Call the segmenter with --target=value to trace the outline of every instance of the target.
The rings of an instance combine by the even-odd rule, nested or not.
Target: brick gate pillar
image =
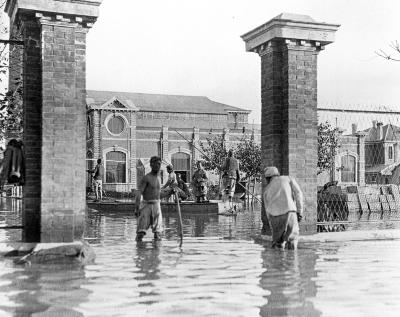
[[[7,0],[5,9],[10,17],[11,30],[20,29],[24,43],[24,55],[23,59],[24,75],[24,142],[26,154],[26,184],[24,194],[23,208],[24,242],[69,242],[82,237],[84,222],[84,214],[86,206],[85,195],[86,172],[85,167],[85,154],[86,142],[85,138],[86,114],[85,104],[86,92],[85,84],[86,78],[86,33],[98,17],[98,8],[102,0],[38,0],[34,1],[18,0]]]
[[[334,34],[339,25],[316,22],[308,16],[284,13],[242,36],[246,44],[246,51],[259,53],[261,60],[261,88],[262,114],[261,121],[262,129],[261,134],[262,156],[263,166],[277,166],[282,175],[293,175],[298,181],[304,192],[305,200],[305,215],[302,230],[311,233],[316,232],[317,204],[317,55],[324,46],[334,41]],[[266,218],[263,214],[263,223],[268,226]]]

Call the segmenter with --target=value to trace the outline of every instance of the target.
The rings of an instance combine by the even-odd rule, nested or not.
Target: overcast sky
[[[400,62],[389,62],[377,56],[374,52],[380,49],[388,49],[391,41],[400,40],[400,1],[394,0],[251,0],[103,0],[100,9],[100,16],[88,35],[87,62],[87,89],[126,91],[132,92],[207,96],[216,101],[252,110],[249,121],[260,122],[261,103],[260,98],[260,57],[254,53],[245,52],[244,43],[240,36],[283,12],[311,15],[316,21],[341,24],[336,36],[336,41],[319,54],[318,69],[318,96],[320,105],[328,103],[382,105],[400,108]]]
[[[87,78],[87,89],[111,90],[150,93],[194,95],[203,95],[217,101],[252,110],[250,121],[260,122],[260,57],[254,53],[245,52],[244,43],[240,36],[283,12],[311,15],[316,21],[341,24],[336,36],[336,41],[319,54],[318,67],[318,92],[319,104],[335,103],[397,106],[400,110],[400,63],[389,62],[375,55],[374,51],[388,48],[391,41],[400,40],[400,0],[303,0],[282,0],[278,1],[254,0],[103,0],[100,10],[100,17],[88,35]]]

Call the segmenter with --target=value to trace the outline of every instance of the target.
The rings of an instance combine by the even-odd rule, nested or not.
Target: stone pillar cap
[[[334,42],[334,34],[340,26],[339,24],[332,24],[321,22],[317,22],[309,16],[305,15],[286,13],[282,13],[264,24],[252,30],[241,36],[241,38],[246,42],[246,51],[252,51],[259,46],[277,38],[297,40],[314,41],[324,45]]]
[[[75,16],[83,16],[97,18],[99,15],[99,6],[103,0],[34,0],[36,1],[28,0],[7,0],[6,5],[4,10],[9,16],[12,21],[15,17],[18,11],[47,12],[58,14],[63,14]]]

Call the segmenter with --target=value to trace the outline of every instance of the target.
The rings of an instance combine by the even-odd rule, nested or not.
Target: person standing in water
[[[102,161],[100,158],[97,160],[97,164],[96,167],[92,170],[88,170],[88,172],[93,174],[94,187],[96,199],[97,201],[102,200],[103,196],[102,183],[104,175],[104,166],[102,165]]]
[[[161,158],[157,156],[153,156],[150,160],[151,172],[145,175],[140,182],[138,190],[139,191],[136,197],[135,211],[135,215],[138,216],[136,241],[141,242],[147,231],[151,226],[154,235],[154,240],[161,240],[162,226],[162,217],[160,201],[160,197],[161,181],[159,175],[161,164]],[[143,195],[143,200],[140,199]]]
[[[224,192],[228,193],[229,200],[232,201],[232,198],[235,192],[235,188],[236,182],[240,180],[239,169],[239,162],[233,155],[233,151],[230,149],[228,152],[228,156],[225,161],[221,169],[222,173],[222,185],[220,191],[220,197],[222,197]]]
[[[194,173],[192,179],[193,192],[195,197],[196,197],[196,202],[201,203],[199,202],[204,202],[208,199],[206,199],[207,189],[207,179],[208,181],[207,175],[205,171],[202,166],[201,161],[197,161],[197,169]]]
[[[277,168],[273,166],[264,168],[264,175],[267,185],[263,192],[263,201],[265,210],[272,232],[272,247],[284,249],[286,244],[288,245],[288,249],[297,249],[297,246],[299,234],[299,226],[298,222],[302,219],[304,201],[303,194],[298,184],[294,178],[290,176],[281,176]]]

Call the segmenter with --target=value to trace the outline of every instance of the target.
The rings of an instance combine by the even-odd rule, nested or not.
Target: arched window
[[[190,165],[191,167],[190,160],[190,155],[182,152],[180,152],[172,154],[171,158],[172,164],[174,168],[175,173],[177,173],[181,174],[181,177],[184,182],[189,182],[190,180]]]
[[[341,182],[356,182],[356,159],[354,156],[350,155],[343,155],[341,159],[341,168],[342,166],[341,175]]]
[[[106,183],[126,183],[126,155],[124,152],[116,151],[111,151],[106,154]]]
[[[88,170],[92,170],[94,169],[93,154],[91,151],[87,151],[86,154],[86,169]],[[92,179],[92,175],[91,173],[87,173],[86,176],[87,176],[86,185],[88,187],[92,186],[91,185]]]

